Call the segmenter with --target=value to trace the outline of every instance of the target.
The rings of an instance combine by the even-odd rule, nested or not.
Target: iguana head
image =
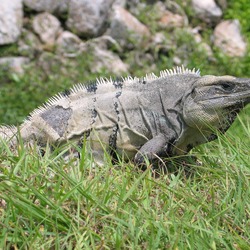
[[[208,127],[215,128],[224,131],[230,126],[238,112],[247,104],[250,102],[250,79],[238,78],[230,76],[202,76],[193,85],[184,102],[183,117],[188,126],[201,128]]]
[[[183,133],[177,146],[183,151],[189,151],[194,146],[217,138],[214,134],[215,130],[218,130],[224,133],[230,126],[233,122],[238,112],[250,102],[250,79],[244,78],[238,78],[230,76],[212,76],[209,75],[200,77],[193,83],[191,87],[186,93],[183,99],[183,120],[185,124],[184,127],[185,132]],[[189,146],[184,141],[189,141],[192,137],[192,142]]]

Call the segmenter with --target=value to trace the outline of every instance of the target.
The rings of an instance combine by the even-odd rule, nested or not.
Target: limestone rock
[[[166,40],[166,38],[164,34],[165,33],[157,32],[152,38],[152,42],[155,46],[159,44],[163,44]]]
[[[158,32],[154,34],[155,35],[151,37],[150,49],[153,53],[153,58],[154,56],[155,60],[159,59],[160,55],[165,55],[169,53],[169,51],[172,51],[173,49],[173,41],[169,38],[162,32]],[[154,62],[151,63],[154,64]]]
[[[59,54],[60,54],[66,57],[74,57],[80,54],[82,49],[83,43],[82,41],[79,37],[72,33],[68,31],[63,31],[59,36],[56,41],[56,53]]]
[[[24,4],[29,8],[38,12],[48,12],[52,13],[57,12],[59,13],[66,12],[68,8],[68,0],[23,0]]]
[[[16,42],[21,33],[22,25],[23,12],[22,7],[22,0],[10,0],[12,1],[6,0],[1,0],[0,3],[0,45],[2,45]]]
[[[60,14],[62,13],[66,13],[68,12],[69,4],[69,0],[62,0],[60,1],[59,2],[59,3],[55,11],[55,12]]]
[[[95,38],[90,40],[90,42],[92,45],[104,50],[110,50],[114,51],[121,52],[122,50],[120,46],[117,41],[113,38],[107,35],[103,35],[103,36]]]
[[[225,10],[228,6],[227,0],[215,0],[215,1],[219,7],[223,10]]]
[[[240,57],[245,55],[247,51],[247,45],[243,38],[241,34],[240,28],[240,24],[238,20],[226,20],[228,21],[223,21],[217,25],[214,31],[214,38],[213,36],[214,41],[214,45],[221,49],[227,55],[232,57],[236,56]]]
[[[125,8],[127,3],[127,1],[125,0],[114,0],[113,6],[119,6]]]
[[[30,62],[29,58],[25,57],[4,57],[0,58],[0,67],[3,69],[5,69],[13,73],[22,74],[24,73],[24,66]]]
[[[41,43],[36,35],[30,31],[26,29],[23,29],[22,32],[20,39],[18,41],[18,50],[21,55],[27,57],[32,58],[36,57],[36,54],[42,51],[42,48]]]
[[[173,13],[167,10],[166,10],[161,17],[159,21],[159,25],[163,28],[167,28],[182,27],[185,25],[185,18],[182,16],[178,14]]]
[[[118,55],[113,52],[106,49],[106,45],[107,47],[109,42],[111,41],[107,39],[107,35],[103,37],[94,39],[88,41],[85,46],[85,52],[87,52],[93,55],[93,62],[91,67],[91,71],[94,72],[99,72],[103,69],[107,69],[110,72],[114,73],[115,75],[119,75],[123,73],[128,73],[128,66],[124,63],[123,62]]]
[[[214,60],[213,52],[211,48],[207,43],[203,41],[202,37],[199,32],[200,32],[201,28],[199,27],[200,26],[196,27],[192,29],[190,29],[190,32],[191,34],[194,38],[194,40],[197,44],[198,45],[197,50],[201,52],[205,52],[209,59],[213,59]]]
[[[69,29],[74,33],[80,36],[85,37],[95,37],[101,35],[105,30],[107,26],[107,22],[109,14],[112,4],[114,0],[71,0],[69,4],[69,9],[68,18],[66,24]]]
[[[137,0],[127,0],[126,6],[129,11],[132,15],[138,15],[140,14],[140,10],[141,11],[146,7],[146,3],[145,1]]]
[[[99,72],[104,68],[116,75],[119,75],[123,73],[128,73],[128,66],[124,63],[122,61],[119,56],[114,53],[111,51],[105,50],[98,48],[96,48],[94,52],[94,62],[92,68],[92,72]]]
[[[38,15],[34,17],[33,24],[33,29],[38,35],[43,43],[47,44],[54,45],[56,39],[62,30],[61,25],[58,19],[54,16],[48,13],[44,12],[45,13],[38,14]]]
[[[149,29],[143,24],[135,17],[126,10],[123,8],[118,6],[114,6],[112,15],[111,19],[110,28],[108,32],[109,35],[119,42],[122,47],[129,47],[127,48],[133,47],[135,43],[136,44],[140,43],[143,39],[145,37],[149,37],[150,35]]]
[[[41,53],[36,62],[37,67],[41,68],[43,72],[47,75],[52,75],[56,70],[56,72],[60,72],[60,75],[64,70],[64,60],[59,56],[49,52],[45,51],[46,52]]]
[[[214,0],[192,0],[192,5],[195,12],[198,17],[202,20],[207,23],[211,23],[212,24],[216,23],[220,20],[223,13],[219,6],[216,4]]]

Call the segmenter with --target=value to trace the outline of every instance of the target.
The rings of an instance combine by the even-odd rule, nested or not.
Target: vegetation
[[[14,249],[248,249],[250,236],[249,224],[250,208],[250,190],[249,186],[250,166],[249,146],[232,135],[220,136],[218,142],[198,148],[193,154],[199,159],[200,164],[192,163],[183,168],[179,166],[176,171],[154,177],[149,167],[147,171],[141,172],[132,165],[121,162],[118,166],[112,166],[108,157],[106,166],[93,168],[91,158],[84,149],[78,149],[81,154],[81,159],[78,163],[71,161],[65,162],[62,156],[66,149],[57,149],[52,153],[46,153],[42,158],[34,149],[28,150],[21,146],[17,155],[11,153],[6,145],[1,144],[1,171],[0,196],[2,200],[0,211],[1,224],[0,239],[0,248]],[[246,138],[250,137],[250,127],[245,127],[241,123]]]
[[[91,155],[86,147],[76,149],[82,157],[78,160],[65,161],[63,157],[69,145],[55,149],[52,153],[48,148],[43,156],[34,148],[26,148],[21,144],[16,154],[2,141],[0,145],[0,249],[249,249],[250,241],[250,160],[249,152],[250,144],[250,128],[249,115],[250,107],[247,107],[225,135],[220,135],[218,140],[195,148],[191,154],[197,158],[177,165],[178,159],[173,159],[175,168],[167,173],[152,173],[150,165],[144,173],[130,163],[121,162],[114,166],[106,155],[106,164],[102,168],[93,166]],[[57,64],[48,71],[39,65],[34,65],[22,76],[0,70],[0,123],[18,124],[36,107],[53,94],[68,88],[74,83],[94,80],[99,75],[110,75],[104,71],[97,74],[91,74],[90,65],[91,57],[87,54],[77,58],[79,67],[75,68],[74,64]],[[147,48],[140,54],[143,68],[135,62],[136,50],[127,51],[121,55],[124,61],[131,65],[131,74],[141,76],[153,70],[149,60],[142,55],[149,53],[154,54],[155,72],[173,66],[173,56],[182,48],[188,61],[188,66],[199,68],[206,74],[227,74],[239,76],[250,77],[250,53],[244,58],[229,58],[217,51],[213,62],[200,52],[192,39],[177,30],[173,33],[179,45],[168,50]],[[245,36],[250,38],[249,17],[249,0],[229,1],[229,8],[226,13],[226,18],[240,18]],[[16,45],[0,50],[0,55],[17,54]],[[148,24],[155,33],[154,19],[148,19]],[[209,42],[209,27],[203,37],[208,37],[206,42]],[[139,18],[146,20],[145,13]]]
[[[250,11],[250,2],[247,0],[242,0],[236,1],[230,0],[229,3],[229,7],[227,10],[226,15],[225,13],[226,18],[231,19],[237,19],[240,21],[242,28],[243,31],[246,35],[249,40],[250,38],[250,25],[249,21]]]

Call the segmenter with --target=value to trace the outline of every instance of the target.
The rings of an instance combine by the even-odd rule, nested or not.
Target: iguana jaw
[[[250,90],[242,93],[237,93],[229,95],[224,95],[207,99],[202,99],[204,100],[197,101],[197,105],[198,104],[205,107],[207,106],[211,106],[214,109],[221,108],[225,108],[237,105],[242,106],[242,108],[249,103],[250,103]]]

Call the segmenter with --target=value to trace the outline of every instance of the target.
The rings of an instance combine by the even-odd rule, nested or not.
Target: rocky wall
[[[17,44],[18,50],[18,55],[0,56],[0,67],[19,73],[23,73],[23,67],[27,67],[30,62],[42,60],[49,51],[57,60],[65,60],[74,58],[84,52],[92,53],[93,59],[92,72],[98,72],[102,67],[115,74],[128,73],[130,68],[119,56],[125,51],[132,50],[151,51],[147,48],[159,48],[168,50],[172,46],[176,46],[175,39],[166,39],[166,33],[170,34],[178,28],[192,36],[197,45],[201,47],[208,57],[213,58],[214,49],[219,49],[229,57],[241,57],[247,54],[247,45],[241,31],[239,20],[223,20],[223,12],[227,7],[227,0],[192,0],[190,7],[193,14],[193,18],[197,19],[196,25],[190,24],[190,19],[185,11],[190,1],[183,1],[182,7],[174,1],[106,0],[11,0],[0,0],[0,47],[12,44]],[[141,22],[137,17],[150,8],[154,9],[155,21],[154,25]],[[207,26],[213,30],[209,43],[202,36],[203,31]],[[177,54],[174,59],[175,65],[186,64],[185,60]]]

